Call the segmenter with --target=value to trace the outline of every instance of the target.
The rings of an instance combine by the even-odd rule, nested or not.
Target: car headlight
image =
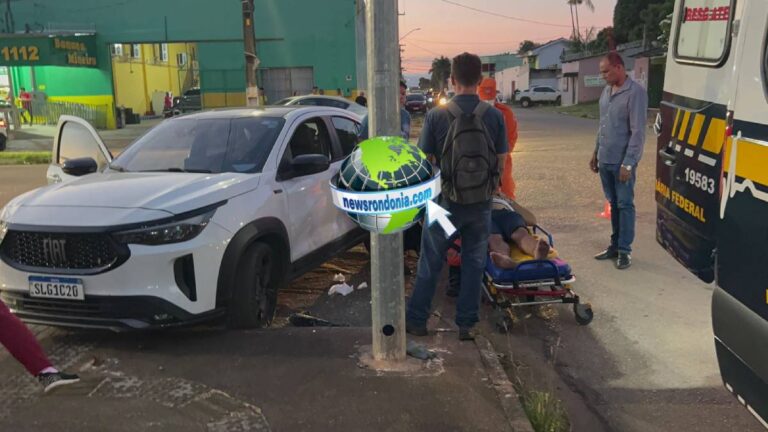
[[[447,98],[443,97],[444,98],[441,98],[439,102],[441,104],[439,105],[443,105],[447,104],[448,101]]]
[[[0,243],[1,245],[8,231],[8,226],[6,222],[1,220],[0,221]]]
[[[118,242],[125,244],[158,245],[178,243],[187,241],[193,239],[202,232],[209,222],[215,212],[215,208],[206,212],[179,220],[114,233],[113,236]]]

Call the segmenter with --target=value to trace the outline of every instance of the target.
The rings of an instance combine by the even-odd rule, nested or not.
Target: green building
[[[151,98],[177,88],[182,92],[193,86],[199,86],[203,107],[240,106],[255,102],[258,84],[271,102],[294,93],[308,93],[314,85],[333,95],[337,89],[350,96],[357,92],[357,29],[359,18],[356,0],[131,0],[37,0],[10,2],[8,6],[14,24],[11,29],[8,22],[0,23],[0,66],[9,66],[15,94],[23,87],[48,101],[81,105],[104,111],[105,127],[115,127],[114,107],[121,104],[121,96],[143,91],[146,97],[130,99],[134,110],[141,114],[151,113]],[[181,43],[193,58],[179,57],[178,61],[168,58],[168,46],[177,48]],[[29,46],[44,54],[35,59],[17,54]],[[175,87],[157,82],[162,75],[171,76],[163,82],[175,82]],[[64,44],[53,46],[53,39],[75,42]],[[167,65],[168,73],[155,71]]]

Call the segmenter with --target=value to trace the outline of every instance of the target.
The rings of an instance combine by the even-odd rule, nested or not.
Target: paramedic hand
[[[630,180],[631,176],[631,171],[626,168],[623,166],[621,166],[619,175],[619,179],[621,183],[625,183]]]
[[[593,153],[593,155],[589,163],[590,170],[595,173],[598,173],[598,166],[597,153]]]

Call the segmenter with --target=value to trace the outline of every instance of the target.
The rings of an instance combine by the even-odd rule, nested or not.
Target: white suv
[[[559,105],[561,101],[561,93],[557,90],[548,86],[535,86],[527,90],[518,93],[516,97],[520,102],[521,106],[526,108],[536,103],[554,103]]]
[[[48,171],[49,185],[16,197],[0,213],[0,297],[17,315],[27,322],[66,326],[106,328],[115,330],[170,326],[208,319],[226,313],[230,327],[268,326],[274,314],[278,289],[291,279],[365,239],[367,234],[333,206],[328,181],[337,173],[342,160],[356,145],[359,117],[349,111],[325,107],[272,107],[263,109],[240,109],[205,112],[169,119],[147,132],[113,160],[95,130],[85,121],[76,117],[62,116],[54,142],[53,162]]]

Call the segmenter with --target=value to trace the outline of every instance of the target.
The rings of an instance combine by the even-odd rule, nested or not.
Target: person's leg
[[[615,187],[617,198],[617,206],[619,217],[619,232],[617,245],[619,252],[630,254],[632,250],[631,246],[633,242],[635,234],[635,227],[636,211],[634,203],[634,188],[636,176],[635,172],[633,171],[628,181],[623,183],[616,179]]]
[[[52,364],[48,359],[34,336],[26,326],[14,315],[10,311],[4,303],[0,302],[0,342],[10,353],[16,360],[20,362],[31,375],[36,376],[47,369],[52,368]]]
[[[605,197],[609,201],[611,208],[611,220],[612,232],[611,237],[610,248],[613,252],[618,250],[620,216],[618,208],[616,185],[618,182],[618,175],[619,165],[613,164],[601,164],[599,167],[599,172]]]
[[[449,209],[458,221],[462,238],[461,288],[457,303],[456,324],[462,329],[472,328],[478,320],[481,286],[483,282],[483,276],[488,250],[488,241],[491,222],[490,217],[491,213],[490,208],[485,208],[481,206],[474,206],[469,209],[461,208]]]
[[[410,328],[424,328],[431,312],[431,306],[437,284],[445,259],[445,253],[449,243],[442,228],[439,224],[432,224],[431,226],[422,230],[421,249],[417,267],[416,278],[413,291],[407,306],[406,320]]]

